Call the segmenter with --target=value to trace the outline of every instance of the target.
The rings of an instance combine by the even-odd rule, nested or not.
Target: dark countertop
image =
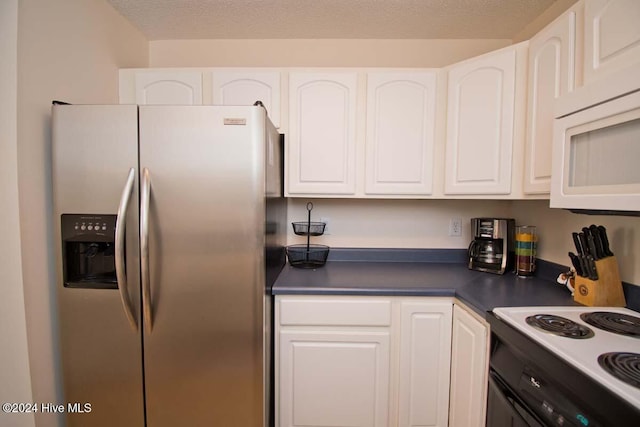
[[[291,267],[287,262],[272,288],[272,295],[358,295],[399,296],[443,296],[456,297],[482,316],[495,307],[514,306],[556,306],[577,305],[567,288],[555,282],[557,276],[565,267],[539,260],[537,275],[529,278],[520,278],[511,273],[500,275],[469,270],[462,260],[465,256],[458,250],[433,250],[416,255],[416,251],[398,251],[387,257],[378,250],[372,258],[367,254],[355,256],[351,253],[346,256],[338,253],[322,267],[315,269],[303,269]]]

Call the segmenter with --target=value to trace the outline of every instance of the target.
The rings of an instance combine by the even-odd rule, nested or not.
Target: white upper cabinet
[[[640,62],[640,2],[636,0],[587,0],[585,4],[585,50],[584,75],[585,85],[599,79],[605,75],[622,69],[632,64]]]
[[[357,72],[291,72],[289,78],[289,127],[287,169],[288,194],[353,195],[356,189],[356,107]]]
[[[212,88],[212,100],[214,105],[253,105],[257,100],[261,101],[267,110],[270,119],[276,127],[280,127],[280,77],[281,73],[277,71],[254,69],[217,69],[211,72]]]
[[[366,151],[366,169],[365,191],[366,195],[388,195],[392,194],[427,195],[432,194],[434,142],[435,136],[436,70],[407,72],[367,72]]]
[[[202,73],[199,71],[144,71],[135,74],[135,103],[141,105],[202,105]]]
[[[507,195],[511,193],[512,183],[512,158],[514,139],[514,119],[516,103],[516,48],[513,46],[453,65],[449,70],[448,79],[448,105],[445,168],[445,195],[468,194]]]
[[[261,101],[267,110],[270,119],[276,127],[280,127],[281,107],[281,73],[279,69],[257,68],[176,68],[174,69],[121,69],[119,73],[119,95],[121,104],[160,105],[254,105],[256,101]]]
[[[532,38],[529,45],[528,78],[528,97],[524,181],[524,192],[529,194],[540,193],[548,194],[550,190],[554,115],[554,103],[557,98],[571,92],[580,81],[580,74],[576,75],[576,55],[580,47],[577,40],[576,24],[583,19],[583,4],[579,3],[576,7],[569,10]]]

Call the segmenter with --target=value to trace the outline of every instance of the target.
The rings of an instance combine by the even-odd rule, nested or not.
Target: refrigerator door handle
[[[150,177],[148,168],[144,168],[142,174],[141,196],[140,209],[140,237],[141,259],[142,303],[143,301],[143,313],[145,328],[149,335],[152,329],[152,313],[150,289],[149,258],[149,244],[148,240],[149,234],[149,217],[150,195]]]
[[[137,332],[137,322],[133,312],[132,306],[129,295],[127,278],[125,268],[125,250],[124,252],[126,216],[129,202],[135,180],[135,168],[130,168],[128,175],[127,180],[122,193],[117,213],[115,232],[115,261],[116,277],[119,291],[125,314],[133,330]]]

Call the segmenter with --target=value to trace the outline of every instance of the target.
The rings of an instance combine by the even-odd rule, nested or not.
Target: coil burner
[[[624,382],[639,389],[640,387],[640,354],[636,353],[622,352],[611,352],[609,353],[604,353],[598,357],[598,363],[605,371]]]
[[[595,312],[583,313],[579,317],[588,324],[606,331],[622,335],[640,338],[640,318],[630,315],[619,313],[600,311]]]
[[[537,314],[526,318],[526,323],[540,330],[556,335],[576,339],[585,339],[593,337],[594,335],[593,331],[587,327],[571,320],[560,316],[547,314]]]

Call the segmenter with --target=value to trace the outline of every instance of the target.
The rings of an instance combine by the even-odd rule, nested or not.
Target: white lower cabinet
[[[283,331],[280,334],[280,426],[367,426],[386,427],[388,418],[390,335],[389,331]]]
[[[446,426],[448,417],[449,377],[451,338],[452,300],[444,298],[382,297],[277,296],[275,311],[275,388],[276,426],[284,427],[305,426],[372,426],[377,427]]]
[[[448,426],[449,382],[451,348],[452,302],[426,300],[400,300],[399,374],[397,380],[399,385],[397,402],[398,408],[398,421],[396,425],[400,427],[437,426]]]
[[[485,427],[486,410],[489,340],[489,334],[488,323],[456,304],[453,309],[452,352],[451,359],[451,380],[449,426],[454,427]]]

